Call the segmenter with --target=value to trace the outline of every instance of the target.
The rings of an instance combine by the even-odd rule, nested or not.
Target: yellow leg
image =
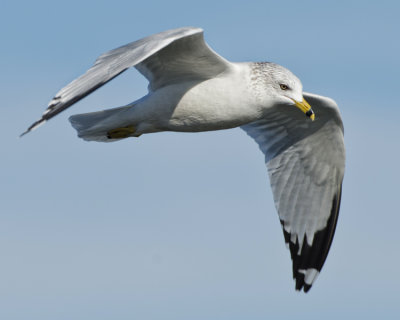
[[[132,126],[127,126],[129,127],[124,127],[113,129],[107,132],[107,135],[108,139],[119,139],[135,136],[134,134],[136,131],[136,129]],[[141,135],[136,135],[136,137],[139,137]]]

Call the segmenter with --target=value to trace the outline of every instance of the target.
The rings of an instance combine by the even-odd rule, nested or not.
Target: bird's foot
[[[136,129],[135,127],[131,126],[126,126],[128,127],[124,127],[113,129],[107,132],[107,138],[110,139],[121,139],[129,137],[139,137],[140,135],[141,134],[135,135]]]

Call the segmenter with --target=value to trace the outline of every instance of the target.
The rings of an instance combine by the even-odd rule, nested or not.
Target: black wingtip
[[[304,281],[304,276],[303,276],[298,274],[295,279],[295,287],[296,291],[301,291],[302,287],[303,289]]]
[[[303,289],[305,293],[306,293],[311,289],[312,285],[304,284]]]
[[[21,138],[29,132],[29,130],[24,131],[21,135],[20,133],[19,138]]]
[[[297,271],[294,277],[295,283],[295,290],[298,291],[302,291],[303,289],[304,293],[306,293],[311,289],[312,285],[313,284],[307,284],[305,281],[305,275]]]
[[[320,272],[326,259],[333,239],[339,213],[341,196],[341,184],[340,184],[337,191],[332,200],[331,212],[325,228],[316,232],[311,246],[308,244],[306,235],[304,238],[301,250],[300,251],[298,238],[295,243],[291,241],[291,234],[284,229],[284,220],[281,220],[285,241],[288,245],[293,263],[292,265],[293,269],[293,278],[295,281],[295,289],[298,291],[304,290],[306,294],[311,288],[312,284],[315,280],[315,276],[311,283],[306,283],[305,280],[306,270],[315,269],[315,272]],[[310,282],[309,278],[307,282]]]
[[[19,136],[20,138],[23,137],[23,136],[37,128],[41,125],[45,123],[46,121],[46,119],[42,118],[32,124],[28,129]]]

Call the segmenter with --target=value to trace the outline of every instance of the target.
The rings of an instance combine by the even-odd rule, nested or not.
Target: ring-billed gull
[[[25,134],[75,103],[129,68],[134,67],[149,80],[149,93],[140,99],[122,107],[96,112],[71,116],[70,121],[80,137],[89,141],[111,142],[129,137],[138,137],[142,134],[164,131],[196,132],[240,127],[257,142],[265,157],[275,203],[283,229],[284,237],[293,261],[293,277],[296,283],[296,289],[308,292],[325,262],[335,232],[341,197],[341,187],[344,174],[345,153],[343,135],[343,126],[337,105],[329,98],[302,92],[302,85],[299,79],[284,67],[271,63],[232,63],[217,54],[204,42],[202,29],[187,27],[158,33],[110,51],[100,56],[86,73],[61,89],[51,101],[42,118],[29,127]]]

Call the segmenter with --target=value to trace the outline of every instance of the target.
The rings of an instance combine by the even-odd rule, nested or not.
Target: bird
[[[40,119],[32,124],[21,136],[31,131],[99,88],[131,67],[135,67],[149,82],[147,94],[127,105],[101,111],[75,115],[68,118],[80,137],[87,141],[110,142],[151,133],[167,131],[184,132],[197,132],[219,130],[240,127],[256,142],[264,155],[275,205],[292,262],[292,272],[296,290],[308,292],[314,283],[326,260],[334,236],[339,213],[345,164],[344,128],[339,109],[335,101],[330,98],[311,93],[303,92],[302,82],[289,70],[273,62],[230,62],[211,49],[205,41],[203,28],[184,27],[160,32],[130,43],[100,55],[89,70],[60,90],[51,101]]]

